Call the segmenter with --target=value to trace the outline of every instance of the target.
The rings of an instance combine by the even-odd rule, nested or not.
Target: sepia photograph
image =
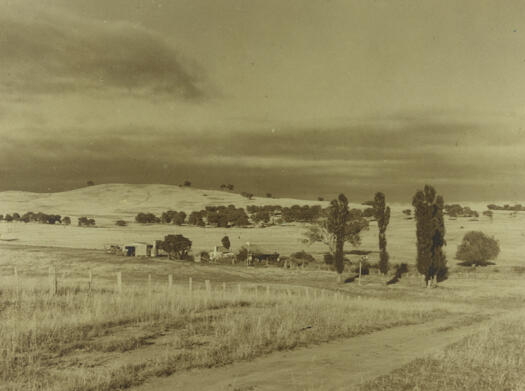
[[[0,0],[0,391],[525,391],[525,2],[520,0],[65,0]]]

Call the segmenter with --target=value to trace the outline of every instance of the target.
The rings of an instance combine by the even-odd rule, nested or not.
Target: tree
[[[177,213],[173,216],[172,223],[176,225],[180,225],[184,224],[186,217],[187,216],[185,212],[182,211]]]
[[[407,216],[407,217],[411,216],[412,210],[410,209],[406,209],[401,212]]]
[[[228,236],[224,236],[221,241],[222,245],[227,249],[230,249],[231,244]]]
[[[491,210],[487,210],[483,212],[483,215],[489,217],[492,222],[493,216],[493,211]]]
[[[164,241],[160,242],[160,248],[168,254],[170,259],[181,259],[181,260],[186,258],[190,249],[191,249],[192,243],[189,239],[180,234],[174,235],[165,235]]]
[[[324,201],[324,198],[320,196],[316,199],[319,201]]]
[[[202,215],[200,212],[192,211],[194,212],[191,212],[188,219],[188,223],[192,225],[204,227],[205,225]]]
[[[499,242],[494,238],[486,235],[480,231],[470,231],[464,235],[463,239],[457,249],[456,255],[456,259],[464,261],[461,265],[470,266],[474,265],[479,266],[485,266],[491,263],[487,262],[487,261],[495,259],[498,255],[500,251]]]
[[[183,184],[183,186],[187,187],[191,187],[191,182],[189,180],[185,180]]]
[[[92,180],[88,180],[90,181],[87,181],[87,186],[94,186],[95,184]]]
[[[96,225],[95,219],[90,219],[86,217],[79,217],[78,220],[78,226],[82,227],[83,226],[87,227],[94,226]]]
[[[446,244],[445,237],[445,230],[443,214],[444,202],[442,196],[436,196],[436,190],[431,186],[425,185],[424,190],[417,191],[413,198],[412,204],[415,208],[417,244],[417,268],[420,274],[424,274],[425,282],[429,288],[433,279],[437,282],[444,281],[448,276],[448,271],[446,257],[442,248]]]
[[[348,201],[344,194],[340,194],[338,198],[331,201],[326,218],[318,221],[310,226],[304,234],[306,237],[303,242],[310,244],[317,242],[327,245],[337,272],[337,282],[342,281],[342,273],[344,269],[344,243],[347,242],[354,246],[360,245],[360,235],[361,231],[368,229],[369,224],[360,210],[356,209],[348,210]]]
[[[119,220],[114,223],[118,226],[122,226],[121,227],[127,226],[127,222],[123,220]]]
[[[373,208],[374,210],[374,216],[377,222],[379,233],[378,232],[380,254],[379,267],[380,272],[384,274],[388,273],[389,267],[389,255],[386,249],[387,244],[386,235],[386,230],[389,223],[390,217],[390,208],[386,204],[385,199],[385,195],[378,191],[375,195]]]
[[[234,186],[233,184],[229,184],[226,186],[229,191],[233,191],[234,190]]]
[[[268,198],[272,198],[273,197],[271,193],[266,193],[266,197]]]

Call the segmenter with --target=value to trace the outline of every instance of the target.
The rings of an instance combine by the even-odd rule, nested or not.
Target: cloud
[[[0,14],[0,64],[2,68],[0,75],[0,84],[3,90],[15,94],[54,94],[68,92],[77,92],[114,90],[137,94],[152,94],[191,100],[202,98],[206,95],[205,79],[202,70],[196,65],[183,60],[174,47],[160,35],[139,26],[125,22],[107,22],[77,17],[57,10],[32,13],[26,10],[22,12],[14,12],[14,6],[10,6],[7,11]]]

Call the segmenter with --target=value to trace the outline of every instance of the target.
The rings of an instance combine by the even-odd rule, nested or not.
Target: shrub
[[[62,219],[62,223],[66,225],[70,225],[71,223],[71,218],[68,216],[66,216]]]
[[[119,220],[114,223],[118,226],[127,226],[127,222],[123,220]]]
[[[228,236],[224,236],[221,241],[222,244],[224,248],[229,249],[230,249],[231,244]]]
[[[479,266],[485,266],[493,263],[487,261],[494,259],[498,256],[500,250],[498,241],[492,237],[486,235],[480,231],[469,231],[463,238],[462,243],[458,246],[456,254],[456,259],[464,261],[461,265],[466,266],[470,266],[474,265]]]
[[[302,251],[296,252],[292,254],[291,253],[290,260],[293,264],[298,265],[298,266],[316,262],[315,258],[310,254],[306,252],[304,250]]]

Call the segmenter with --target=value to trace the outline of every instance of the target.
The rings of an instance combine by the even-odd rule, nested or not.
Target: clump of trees
[[[456,254],[456,259],[464,261],[460,265],[467,266],[485,266],[495,264],[489,260],[496,259],[500,251],[499,243],[496,239],[487,235],[480,231],[470,231],[464,235],[462,242],[458,246]]]
[[[135,220],[137,223],[144,224],[153,224],[160,223],[161,219],[152,213],[141,213],[143,212],[136,214]]]
[[[233,204],[228,206],[208,206],[203,210],[201,212],[201,216],[206,218],[208,225],[213,225],[213,226],[226,228],[235,226],[239,227],[242,226],[246,226],[250,224],[248,216],[243,208],[236,208]]]
[[[378,228],[379,233],[378,234],[380,254],[379,267],[380,272],[384,274],[388,273],[389,267],[389,255],[386,249],[387,245],[386,232],[390,219],[390,207],[386,206],[385,195],[381,192],[376,192],[373,205],[374,216],[377,222]]]
[[[425,185],[424,190],[417,191],[413,198],[412,204],[415,209],[417,244],[417,268],[420,274],[424,275],[425,282],[429,288],[433,280],[437,282],[444,281],[448,276],[447,260],[443,250],[445,243],[445,230],[443,214],[444,205],[444,201],[442,196],[436,194],[435,189],[431,186]]]
[[[194,211],[190,213],[188,220],[188,224],[196,226],[204,227],[206,225],[203,219],[202,213],[200,212]]]
[[[486,207],[490,210],[495,210],[514,211],[525,211],[525,206],[523,206],[520,204],[516,204],[512,206],[513,205],[506,204],[502,206],[499,206],[494,204],[490,204]]]
[[[79,217],[78,220],[78,226],[81,227],[91,227],[96,225],[96,223],[95,219],[86,217]]]
[[[180,234],[175,235],[171,234],[165,236],[163,241],[159,242],[159,247],[169,255],[169,259],[177,259],[182,260],[187,259],[192,245],[192,241]]]
[[[232,191],[234,190],[234,185],[232,184],[221,184],[220,186],[221,190],[225,190]]]
[[[170,211],[163,212],[160,219],[163,224],[170,224],[180,225],[184,224],[185,221],[187,216],[185,212],[184,211],[176,212],[178,211],[168,210]]]
[[[310,244],[318,242],[327,245],[330,254],[328,258],[333,259],[333,263],[337,273],[337,281],[341,283],[344,269],[344,244],[348,242],[354,246],[359,245],[361,241],[360,234],[362,231],[368,229],[369,223],[367,219],[363,217],[362,211],[355,209],[349,210],[348,204],[348,200],[344,194],[340,194],[337,199],[332,200],[326,214],[326,217],[311,225],[304,234],[305,236],[304,242]]]
[[[479,213],[476,211],[467,206],[464,207],[459,204],[446,204],[448,205],[444,205],[444,213],[450,216],[451,217],[475,217],[475,218],[479,217]]]
[[[68,224],[66,221],[63,221],[61,216],[53,214],[48,214],[40,212],[35,213],[33,212],[27,212],[22,215],[16,212],[12,214],[0,215],[0,221],[4,220],[10,222],[14,221],[27,223],[32,222],[44,224],[58,224],[63,223]],[[69,225],[71,221],[69,219]]]

